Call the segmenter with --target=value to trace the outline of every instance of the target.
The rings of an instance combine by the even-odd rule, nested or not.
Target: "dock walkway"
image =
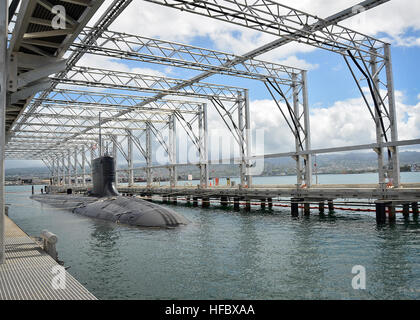
[[[60,283],[65,285],[57,289],[57,285],[53,286],[53,283],[57,284],[57,270],[54,268],[60,265],[52,258],[8,217],[5,217],[5,263],[0,266],[0,300],[96,300],[96,298],[72,276],[66,271],[61,274],[65,275],[64,280]]]

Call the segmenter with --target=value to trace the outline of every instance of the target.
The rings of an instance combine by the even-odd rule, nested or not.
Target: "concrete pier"
[[[239,210],[240,208],[240,199],[236,197],[234,199],[234,210]]]
[[[382,224],[386,222],[386,205],[384,202],[380,201],[379,201],[377,202],[376,203],[376,220],[378,224]]]
[[[306,216],[310,216],[310,203],[304,203],[304,215]]]
[[[410,206],[407,202],[406,204],[403,204],[403,215],[405,219],[409,219],[410,210]]]
[[[272,198],[268,198],[267,200],[268,202],[268,208],[271,210],[273,207],[273,199]]]
[[[222,196],[221,199],[221,206],[226,206],[224,207],[228,206],[228,197],[224,196]]]
[[[328,200],[328,206],[329,214],[333,214],[334,212],[334,204],[333,200]]]
[[[205,208],[211,207],[210,206],[210,198],[209,198],[205,197],[207,198],[202,198],[202,207]]]
[[[299,215],[299,201],[301,200],[297,199],[291,199],[291,213],[292,217],[298,217]]]
[[[5,235],[5,263],[0,266],[0,300],[96,300],[96,297],[92,294],[84,287],[37,244],[9,218],[5,217],[6,230]],[[57,279],[65,279],[65,287],[63,280]]]
[[[320,215],[324,215],[325,211],[325,202],[321,201],[323,202],[319,202],[319,211]]]
[[[413,202],[412,205],[413,217],[418,218],[419,214],[419,209],[418,202]]]

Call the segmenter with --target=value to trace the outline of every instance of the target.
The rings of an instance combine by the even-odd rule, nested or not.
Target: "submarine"
[[[70,209],[74,213],[93,218],[106,220],[121,224],[139,227],[154,228],[172,228],[187,225],[190,221],[181,215],[170,209],[154,203],[141,199],[130,197],[124,197],[120,195],[116,187],[115,161],[113,157],[106,155],[92,160],[92,179],[93,187],[88,195],[56,194],[50,192],[31,196],[31,199],[55,207],[65,209]]]

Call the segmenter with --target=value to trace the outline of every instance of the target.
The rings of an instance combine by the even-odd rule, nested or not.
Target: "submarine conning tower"
[[[93,186],[92,195],[99,197],[110,197],[119,195],[118,191],[116,187],[116,169],[114,157],[106,156],[101,157],[97,158],[92,161],[92,178]]]

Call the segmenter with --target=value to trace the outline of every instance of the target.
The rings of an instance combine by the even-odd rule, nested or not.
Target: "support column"
[[[112,157],[114,158],[115,172],[115,178],[116,186],[118,186],[118,167],[117,150],[117,136],[113,136],[112,139]]]
[[[417,202],[413,202],[412,205],[413,216],[414,218],[418,218],[419,214],[419,207]]]
[[[75,180],[75,184],[78,185],[78,176],[77,172],[78,162],[78,150],[79,149],[75,148],[74,153],[74,165],[73,169]]]
[[[293,74],[292,78],[293,82],[293,101],[294,115],[295,113],[297,119],[299,119],[299,93],[297,81],[297,75]],[[296,155],[294,158],[296,162],[297,182],[298,185],[301,186],[303,181],[302,177],[302,173],[301,162],[300,156]],[[299,138],[297,132],[295,132],[295,148],[296,152],[300,152],[301,151]],[[292,119],[292,122],[296,124],[295,119]],[[295,127],[295,130],[299,130],[298,128],[296,129]]]
[[[237,197],[235,197],[234,200],[234,210],[239,210],[240,208],[240,199]]]
[[[382,114],[382,106],[379,102],[380,98],[376,92],[374,92],[375,97],[378,102],[378,106],[380,113],[375,107],[375,116],[376,132],[377,144],[381,145],[383,142],[383,134],[381,124]],[[384,168],[383,149],[384,148],[380,147],[375,151],[377,152],[378,164],[379,184],[385,184],[385,172]],[[380,80],[377,74],[377,66],[376,55],[372,53],[376,53],[376,50],[372,51],[371,58],[371,64],[370,62],[371,71],[374,80],[374,84],[379,91],[380,85]]]
[[[329,214],[333,214],[334,212],[334,204],[333,200],[328,200],[328,204]]]
[[[176,161],[177,157],[176,150],[177,152],[176,137],[176,122],[175,115],[171,115],[170,117],[169,124],[169,158],[171,167],[170,168],[170,186],[172,187],[176,187],[177,179],[177,174]]]
[[[151,170],[152,162],[152,149],[151,134],[151,130],[150,123],[146,123],[146,161],[147,167],[146,171],[147,179],[147,186],[149,189],[152,185],[152,168]]]
[[[385,63],[387,82],[388,96],[389,112],[391,135],[391,142],[398,142],[398,128],[397,123],[396,108],[394,86],[394,82],[392,66],[392,62],[390,46],[389,44],[385,44],[384,50],[385,56]],[[400,167],[399,152],[398,147],[390,147],[391,155],[391,162],[390,169],[392,177],[392,182],[395,187],[400,187]]]
[[[60,183],[61,185],[65,185],[66,183],[66,171],[65,167],[66,169],[65,162],[65,156],[63,153],[61,160],[61,178],[62,178]]]
[[[67,170],[68,180],[67,180],[69,187],[72,184],[71,179],[72,181],[71,168],[72,167],[71,160],[71,153],[69,149],[68,153],[68,157],[67,162],[68,165]]]
[[[207,104],[203,104],[200,108],[198,116],[199,116],[199,136],[200,142],[199,144],[200,148],[199,152],[200,162],[200,188],[207,188],[209,179],[208,158],[208,148],[207,150],[208,141],[207,106]]]
[[[298,217],[299,215],[299,205],[300,199],[292,198],[291,201],[291,213],[292,217]]]
[[[193,207],[198,207],[198,197],[193,197]]]
[[[307,71],[302,71],[302,86],[303,106],[304,118],[305,140],[305,150],[310,152],[311,148],[311,136],[310,121],[309,104],[308,99],[307,76]],[[305,156],[306,163],[305,170],[305,182],[308,188],[312,186],[312,156],[313,155],[309,154]]]
[[[243,130],[244,126],[244,107],[245,103],[243,102],[244,98],[240,93],[237,101],[238,105],[238,115],[239,137],[239,141],[240,143],[239,148],[240,152],[241,162],[239,166],[240,172],[240,186],[245,188],[246,184],[246,162],[245,158],[246,156],[246,152],[245,139]]]
[[[388,211],[388,218],[390,222],[395,222],[396,220],[396,209],[394,204],[390,203],[387,207]]]
[[[266,199],[268,200],[268,208],[271,209],[273,208],[273,202],[272,198],[271,198]]]
[[[202,206],[203,208],[207,208],[210,207],[210,199],[208,198],[202,198]]]
[[[221,206],[227,206],[228,204],[228,197],[226,196],[222,196],[221,199]]]
[[[5,245],[4,241],[5,233],[5,206],[4,185],[5,181],[4,174],[5,176],[4,166],[5,144],[5,122],[6,116],[5,112],[6,108],[7,92],[7,56],[8,14],[8,1],[3,0],[0,4],[0,78],[0,150],[0,264],[3,264],[5,259]]]
[[[386,222],[386,207],[385,203],[381,202],[377,202],[376,205],[376,219],[378,224],[382,224]]]
[[[245,108],[244,112],[245,118],[245,136],[246,158],[247,156],[246,165],[246,180],[248,188],[252,188],[252,178],[250,165],[251,149],[252,142],[251,139],[251,133],[250,116],[249,95],[249,90],[245,88],[244,92],[245,96],[244,106]]]
[[[82,155],[82,166],[81,164],[82,170],[82,185],[85,186],[86,184],[86,153],[85,146],[82,146],[82,151],[81,149]]]
[[[134,185],[134,173],[133,168],[134,170],[133,163],[133,139],[132,132],[131,130],[127,130],[128,134],[128,149],[127,154],[128,158],[127,163],[128,161],[128,168],[129,172],[128,177],[128,186],[131,187]]]
[[[325,211],[325,202],[323,201],[321,202],[319,202],[319,211],[320,215],[324,215]]]
[[[410,209],[410,205],[408,204],[403,204],[403,215],[405,219],[409,219]]]
[[[305,202],[304,205],[304,215],[306,216],[310,216],[310,203]]]
[[[261,209],[265,209],[266,207],[266,199],[262,199],[260,203]]]

